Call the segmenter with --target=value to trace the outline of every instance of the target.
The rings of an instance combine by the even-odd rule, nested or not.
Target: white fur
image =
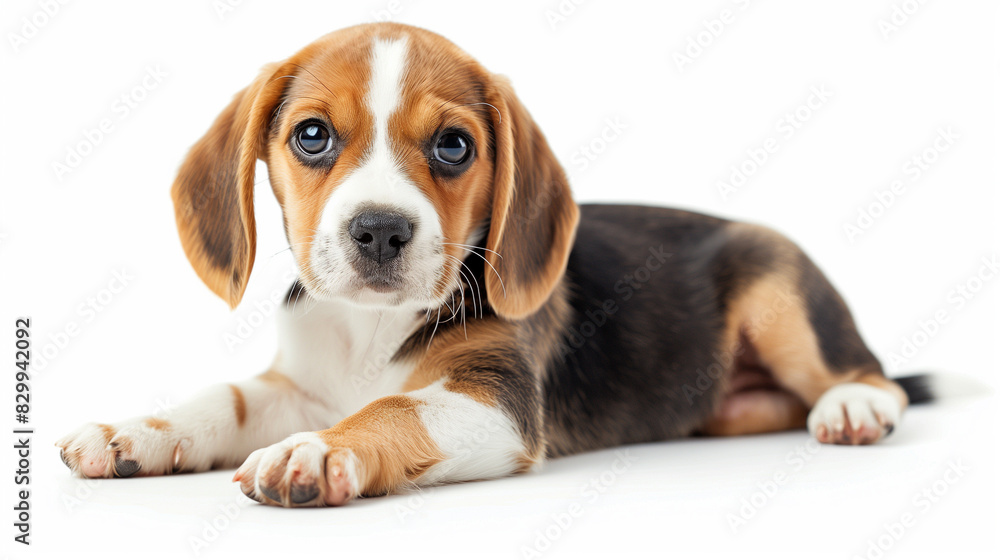
[[[406,338],[426,320],[425,314],[408,309],[390,309],[379,311],[358,307],[338,300],[318,302],[308,299],[299,302],[292,308],[285,308],[278,314],[279,350],[273,369],[287,375],[303,390],[327,405],[330,414],[328,427],[378,398],[399,393],[412,370],[413,364],[390,361]]]
[[[414,482],[425,485],[495,478],[512,474],[518,467],[518,458],[525,454],[525,446],[519,431],[512,421],[499,409],[486,406],[465,395],[448,391],[444,387],[444,382],[438,382],[423,389],[409,393],[412,398],[424,401],[418,408],[418,412],[428,432],[446,458],[426,471]]]
[[[406,69],[407,49],[406,39],[389,41],[377,39],[372,48],[371,76],[365,103],[373,118],[373,140],[358,165],[333,192],[325,204],[310,255],[317,293],[335,298],[349,298],[356,304],[379,307],[406,304],[415,307],[427,307],[440,303],[434,296],[435,283],[441,274],[445,258],[441,253],[442,230],[436,209],[416,184],[407,177],[393,149],[389,131],[389,120],[398,107]],[[373,206],[394,211],[409,218],[413,224],[413,236],[404,249],[403,262],[406,285],[397,293],[380,293],[361,285],[348,259],[358,250],[347,232],[347,225],[362,209]]]
[[[168,429],[154,429],[145,424],[146,416],[110,424],[116,434],[108,443],[103,430],[90,423],[56,443],[69,454],[80,456],[79,472],[90,477],[112,476],[116,448],[121,459],[138,461],[141,474],[166,474],[176,470],[191,471],[206,471],[214,465],[237,466],[254,449],[279,440],[292,432],[325,428],[332,413],[326,405],[299,391],[289,391],[255,377],[236,384],[242,393],[247,408],[244,426],[238,426],[232,389],[227,385],[214,386],[182,405],[161,414],[159,418],[169,422]]]
[[[814,406],[807,419],[808,431],[815,437],[818,426],[825,425],[831,432],[839,432],[844,429],[846,420],[855,428],[863,424],[872,427],[898,424],[902,414],[901,404],[893,394],[886,390],[862,383],[845,383],[834,386],[823,394]],[[845,421],[844,409],[848,415]],[[881,418],[882,422],[877,421]]]

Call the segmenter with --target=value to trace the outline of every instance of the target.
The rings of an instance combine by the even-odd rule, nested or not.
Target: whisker
[[[441,315],[440,308],[438,310],[437,319],[429,341],[428,344],[427,348],[429,349],[433,341],[433,339],[436,333],[438,326],[440,322],[440,313]]]
[[[447,245],[452,245],[461,247],[469,249],[480,249],[494,254],[498,256],[498,258],[503,258],[501,254],[497,252],[484,247],[472,245],[463,244],[451,242],[442,242],[442,244]]]
[[[469,272],[469,275],[475,284],[474,298],[478,292],[480,317],[483,317],[482,293],[475,275],[467,265],[456,257],[447,254],[446,256],[456,261]],[[472,283],[470,282],[470,290],[472,287]],[[475,298],[473,301],[475,307]]]
[[[499,282],[500,282],[504,298],[506,298],[506,292],[504,283],[499,273],[491,263],[484,256],[474,252],[470,252],[470,254],[477,256],[482,259],[487,266],[489,266],[494,273],[497,277]],[[446,243],[444,244],[459,245],[452,243]],[[497,253],[498,257],[502,258],[502,256]]]

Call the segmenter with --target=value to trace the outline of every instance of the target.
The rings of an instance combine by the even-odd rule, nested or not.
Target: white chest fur
[[[399,393],[412,370],[413,363],[392,362],[392,358],[403,342],[424,320],[424,314],[414,310],[397,311],[364,309],[344,302],[319,302],[303,297],[296,305],[282,310],[278,316],[279,350],[273,369],[291,378],[300,388],[327,405],[331,414],[331,424],[355,412],[377,398]]]

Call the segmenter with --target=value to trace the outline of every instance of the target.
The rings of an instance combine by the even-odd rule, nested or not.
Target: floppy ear
[[[266,66],[250,86],[238,93],[205,134],[190,150],[180,169],[171,191],[177,225],[184,250],[195,271],[210,289],[235,309],[243,296],[255,257],[256,237],[253,201],[256,158],[263,157],[270,118],[282,95],[285,80],[279,80],[285,68],[280,62]]]
[[[497,110],[492,112],[494,135],[494,166],[493,201],[486,257],[498,274],[486,274],[485,282],[490,304],[499,316],[509,319],[519,319],[531,315],[546,302],[563,275],[574,240],[579,216],[578,208],[572,197],[565,174],[538,127],[516,97],[506,78],[494,76],[490,102]]]

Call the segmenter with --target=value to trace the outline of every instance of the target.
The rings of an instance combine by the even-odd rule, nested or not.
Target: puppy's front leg
[[[324,405],[300,390],[293,381],[280,373],[269,372],[238,384],[216,386],[207,390],[192,400],[157,417],[140,417],[112,424],[87,424],[57,442],[64,462],[77,475],[92,478],[126,477],[136,475],[161,475],[179,472],[199,472],[214,468],[235,467],[255,449],[276,442],[290,433],[322,426],[329,413]]]
[[[355,497],[382,495],[410,485],[423,485],[494,478],[528,470],[543,454],[539,433],[540,408],[534,395],[535,385],[523,379],[506,377],[498,372],[479,372],[442,379],[422,389],[377,400],[328,430],[296,434],[273,446],[255,451],[233,477],[247,496],[264,503],[289,507],[343,505]]]

